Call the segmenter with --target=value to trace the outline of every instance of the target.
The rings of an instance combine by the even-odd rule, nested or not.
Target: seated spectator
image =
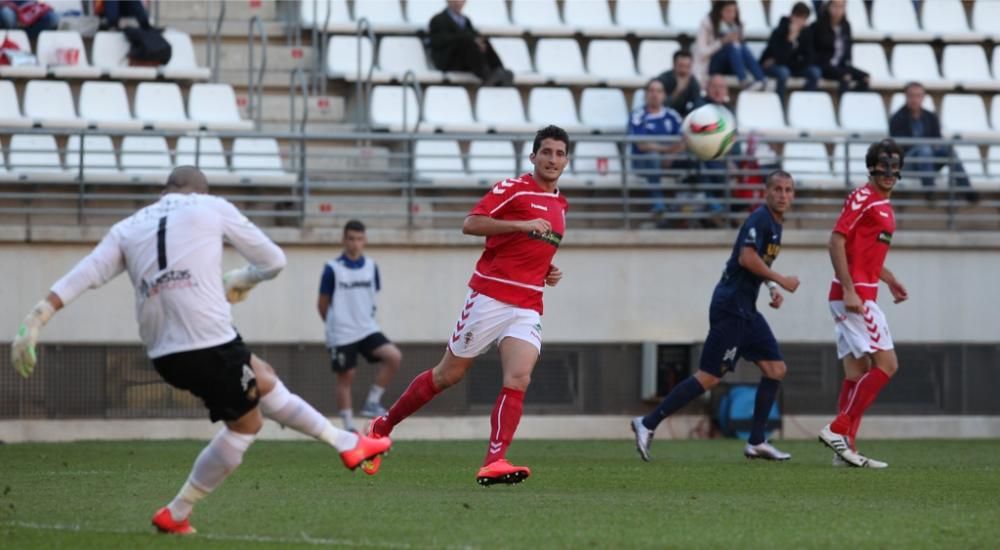
[[[102,16],[101,29],[118,29],[120,18],[125,17],[131,17],[135,19],[141,28],[146,29],[151,28],[146,10],[141,0],[95,0],[94,6],[96,14]]]
[[[504,68],[501,61],[485,37],[479,34],[468,17],[461,13],[466,0],[447,0],[447,8],[432,18],[429,25],[431,57],[436,67],[443,71],[464,71],[473,73],[482,80],[483,85],[489,86],[498,85],[510,85],[513,81],[513,74]]]
[[[41,32],[47,30],[54,30],[58,28],[59,16],[51,7],[43,3],[30,0],[0,0],[0,28],[13,29],[24,29],[30,41],[35,41]]]
[[[889,119],[890,136],[901,138],[917,138],[938,139],[942,137],[939,120],[936,114],[922,107],[927,92],[920,83],[912,82],[905,86],[905,104]],[[954,155],[951,145],[912,144],[904,147],[906,168],[911,168],[918,173],[924,187],[933,187],[936,172],[946,165],[950,164],[956,185],[962,187],[971,187],[963,165]],[[967,193],[966,198],[974,201],[978,197],[973,193]]]
[[[673,68],[661,74],[657,78],[662,84],[666,95],[665,106],[671,108],[684,117],[691,111],[702,104],[700,84],[692,71],[692,54],[687,50],[679,50],[673,54]]]
[[[819,14],[817,20],[809,27],[813,43],[814,61],[821,69],[823,78],[838,81],[840,94],[852,88],[856,91],[868,90],[870,75],[852,65],[852,37],[851,26],[847,20],[844,0],[830,0]]]
[[[682,117],[673,109],[663,105],[666,95],[662,82],[658,79],[652,79],[645,86],[645,106],[632,112],[629,123],[628,134],[638,136],[680,136]],[[661,214],[666,211],[663,192],[659,188],[663,169],[671,166],[672,156],[684,151],[683,142],[668,143],[659,141],[657,142],[636,142],[632,144],[632,166],[638,175],[642,176],[651,184],[658,187],[651,192],[654,201],[652,210],[654,214]]]
[[[697,35],[694,48],[695,64],[699,67],[698,74],[702,76],[709,74],[727,74],[736,75],[743,89],[755,88],[761,90],[765,88],[765,74],[743,39],[743,27],[739,17],[738,7],[735,0],[722,0],[713,3],[710,12],[701,23]]]
[[[798,1],[793,7],[790,16],[782,17],[775,30],[771,33],[766,47],[761,56],[760,63],[767,75],[776,79],[776,90],[783,104],[786,100],[787,81],[790,76],[805,77],[805,90],[817,90],[822,71],[813,61],[813,49],[812,40],[808,30],[807,21],[811,12],[807,4]]]

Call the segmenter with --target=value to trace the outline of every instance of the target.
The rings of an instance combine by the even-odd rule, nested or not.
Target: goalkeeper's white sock
[[[168,506],[172,517],[176,521],[181,521],[189,516],[195,504],[214,490],[241,464],[243,455],[255,439],[255,435],[237,433],[224,426],[197,457],[188,479],[178,494]]]
[[[376,385],[378,384],[373,384],[370,389],[367,397],[366,402],[369,403],[379,404],[386,388]]]
[[[260,399],[259,404],[264,416],[271,419],[299,432],[323,441],[341,451],[353,449],[357,445],[358,438],[356,434],[336,428],[319,412],[300,397],[290,392],[279,379],[273,389]]]

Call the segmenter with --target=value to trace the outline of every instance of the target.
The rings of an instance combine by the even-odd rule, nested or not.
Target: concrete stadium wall
[[[570,231],[554,262],[567,274],[560,286],[546,290],[545,341],[563,343],[700,342],[706,334],[709,297],[732,247],[735,230],[723,231]],[[1000,264],[1000,233],[927,233],[899,231],[887,264],[908,287],[911,301],[894,307],[886,290],[879,299],[892,325],[894,340],[901,342],[995,343],[1000,322],[996,287]],[[383,282],[379,318],[387,335],[405,343],[445,342],[465,294],[465,285],[481,247],[481,239],[463,236],[457,231],[424,230],[417,232],[369,231],[369,255],[379,262]],[[274,229],[268,232],[284,248],[289,258],[288,268],[274,281],[260,285],[247,302],[234,307],[235,324],[248,341],[280,343],[322,342],[322,327],[314,306],[323,262],[339,254],[339,230]],[[6,228],[0,232],[0,319],[0,341],[10,341],[21,318],[57,278],[89,251],[103,231],[83,228]],[[785,245],[774,267],[782,273],[799,275],[803,284],[778,312],[761,305],[780,340],[787,342],[830,342],[833,332],[825,299],[832,274],[825,246],[827,232],[785,230]],[[133,295],[127,277],[120,277],[104,288],[88,293],[53,320],[43,333],[43,341],[74,343],[133,343],[139,341],[133,317]],[[224,262],[228,269],[242,265],[238,256],[230,250]]]

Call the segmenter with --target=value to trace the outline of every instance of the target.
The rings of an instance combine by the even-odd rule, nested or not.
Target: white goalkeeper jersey
[[[141,338],[151,359],[174,353],[212,347],[233,340],[237,334],[232,324],[230,305],[225,298],[221,264],[224,241],[229,242],[255,268],[260,280],[274,278],[285,265],[285,256],[281,249],[227,200],[209,195],[171,193],[114,225],[92,252],[52,286],[51,290],[67,304],[87,289],[101,286],[126,269],[135,288],[136,314]]]

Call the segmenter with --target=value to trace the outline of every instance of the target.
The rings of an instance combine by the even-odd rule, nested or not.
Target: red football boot
[[[529,467],[517,466],[513,465],[505,459],[499,459],[480,469],[477,475],[477,481],[480,485],[487,486],[498,483],[513,484],[519,483],[530,476],[531,473]]]
[[[180,521],[175,521],[167,507],[163,507],[152,517],[152,524],[156,527],[159,532],[180,535],[190,535],[197,532],[190,524],[187,518]]]
[[[343,464],[349,469],[354,470],[360,465],[364,471],[370,475],[374,475],[377,471],[380,460],[382,454],[389,450],[391,446],[391,440],[387,437],[380,437],[376,438],[363,436],[359,435],[357,444],[354,448],[340,453]],[[377,464],[374,463],[378,460]]]

